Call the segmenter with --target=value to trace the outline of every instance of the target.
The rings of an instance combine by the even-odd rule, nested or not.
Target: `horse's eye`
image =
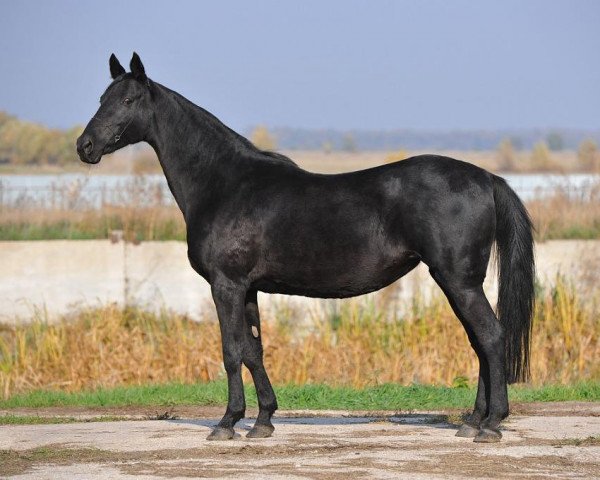
[[[123,102],[125,105],[129,105],[133,102],[132,101],[131,99],[127,97],[127,99],[126,97],[123,101]]]

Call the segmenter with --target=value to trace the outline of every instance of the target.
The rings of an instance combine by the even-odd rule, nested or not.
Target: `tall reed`
[[[527,207],[533,221],[536,231],[537,240],[556,239],[595,239],[600,238],[600,177],[597,177],[594,182],[590,183],[586,188],[576,191],[568,185],[559,186],[555,187],[553,195],[546,197],[538,197],[527,202]]]
[[[309,320],[304,319],[306,312],[292,309],[285,304],[263,314],[263,335],[266,367],[274,383],[321,383],[359,387],[390,382],[452,385],[476,382],[478,367],[463,330],[444,299],[438,298],[427,304],[416,300],[407,314],[401,316],[371,299],[346,300],[336,309],[313,312]],[[155,314],[136,309],[111,306],[81,311],[53,324],[46,323],[43,318],[34,318],[29,324],[12,327],[3,325],[0,331],[0,390],[5,398],[15,393],[39,389],[57,389],[71,391],[123,385],[168,382],[203,382],[223,377],[219,328],[210,309],[202,322],[194,322],[182,316],[164,312]],[[559,278],[555,286],[540,293],[535,314],[532,354],[532,377],[534,383],[571,383],[577,380],[600,380],[600,328],[598,303],[583,303],[572,286]],[[244,371],[244,380],[249,381],[248,371]]]

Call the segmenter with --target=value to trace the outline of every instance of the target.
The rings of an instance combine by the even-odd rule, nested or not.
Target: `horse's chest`
[[[207,235],[188,239],[188,258],[194,270],[207,279],[214,273],[224,273],[236,277],[241,277],[251,272],[257,263],[260,252],[260,245],[255,236],[249,229],[232,230],[224,231],[215,229]]]

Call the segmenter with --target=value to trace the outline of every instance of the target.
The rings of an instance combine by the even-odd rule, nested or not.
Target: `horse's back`
[[[254,272],[261,290],[316,296],[352,296],[379,289],[407,273],[423,259],[429,264],[439,262],[440,255],[453,249],[464,250],[465,243],[472,242],[469,221],[478,221],[473,227],[493,232],[489,208],[493,208],[490,174],[469,164],[444,157],[422,156],[362,171],[333,175],[321,175],[299,170],[289,171],[270,181],[264,196],[256,195],[254,201],[262,206],[249,209],[258,213],[251,222],[257,227],[256,244],[260,244],[261,253]],[[447,239],[453,246],[443,244]]]

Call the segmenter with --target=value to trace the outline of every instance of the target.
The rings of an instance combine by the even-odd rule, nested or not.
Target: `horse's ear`
[[[111,77],[114,79],[123,74],[126,72],[122,65],[120,63],[116,56],[115,56],[113,52],[110,57],[109,62]]]
[[[144,67],[138,54],[134,51],[130,64],[130,68],[133,75],[137,80],[143,81],[147,80],[147,79]]]

